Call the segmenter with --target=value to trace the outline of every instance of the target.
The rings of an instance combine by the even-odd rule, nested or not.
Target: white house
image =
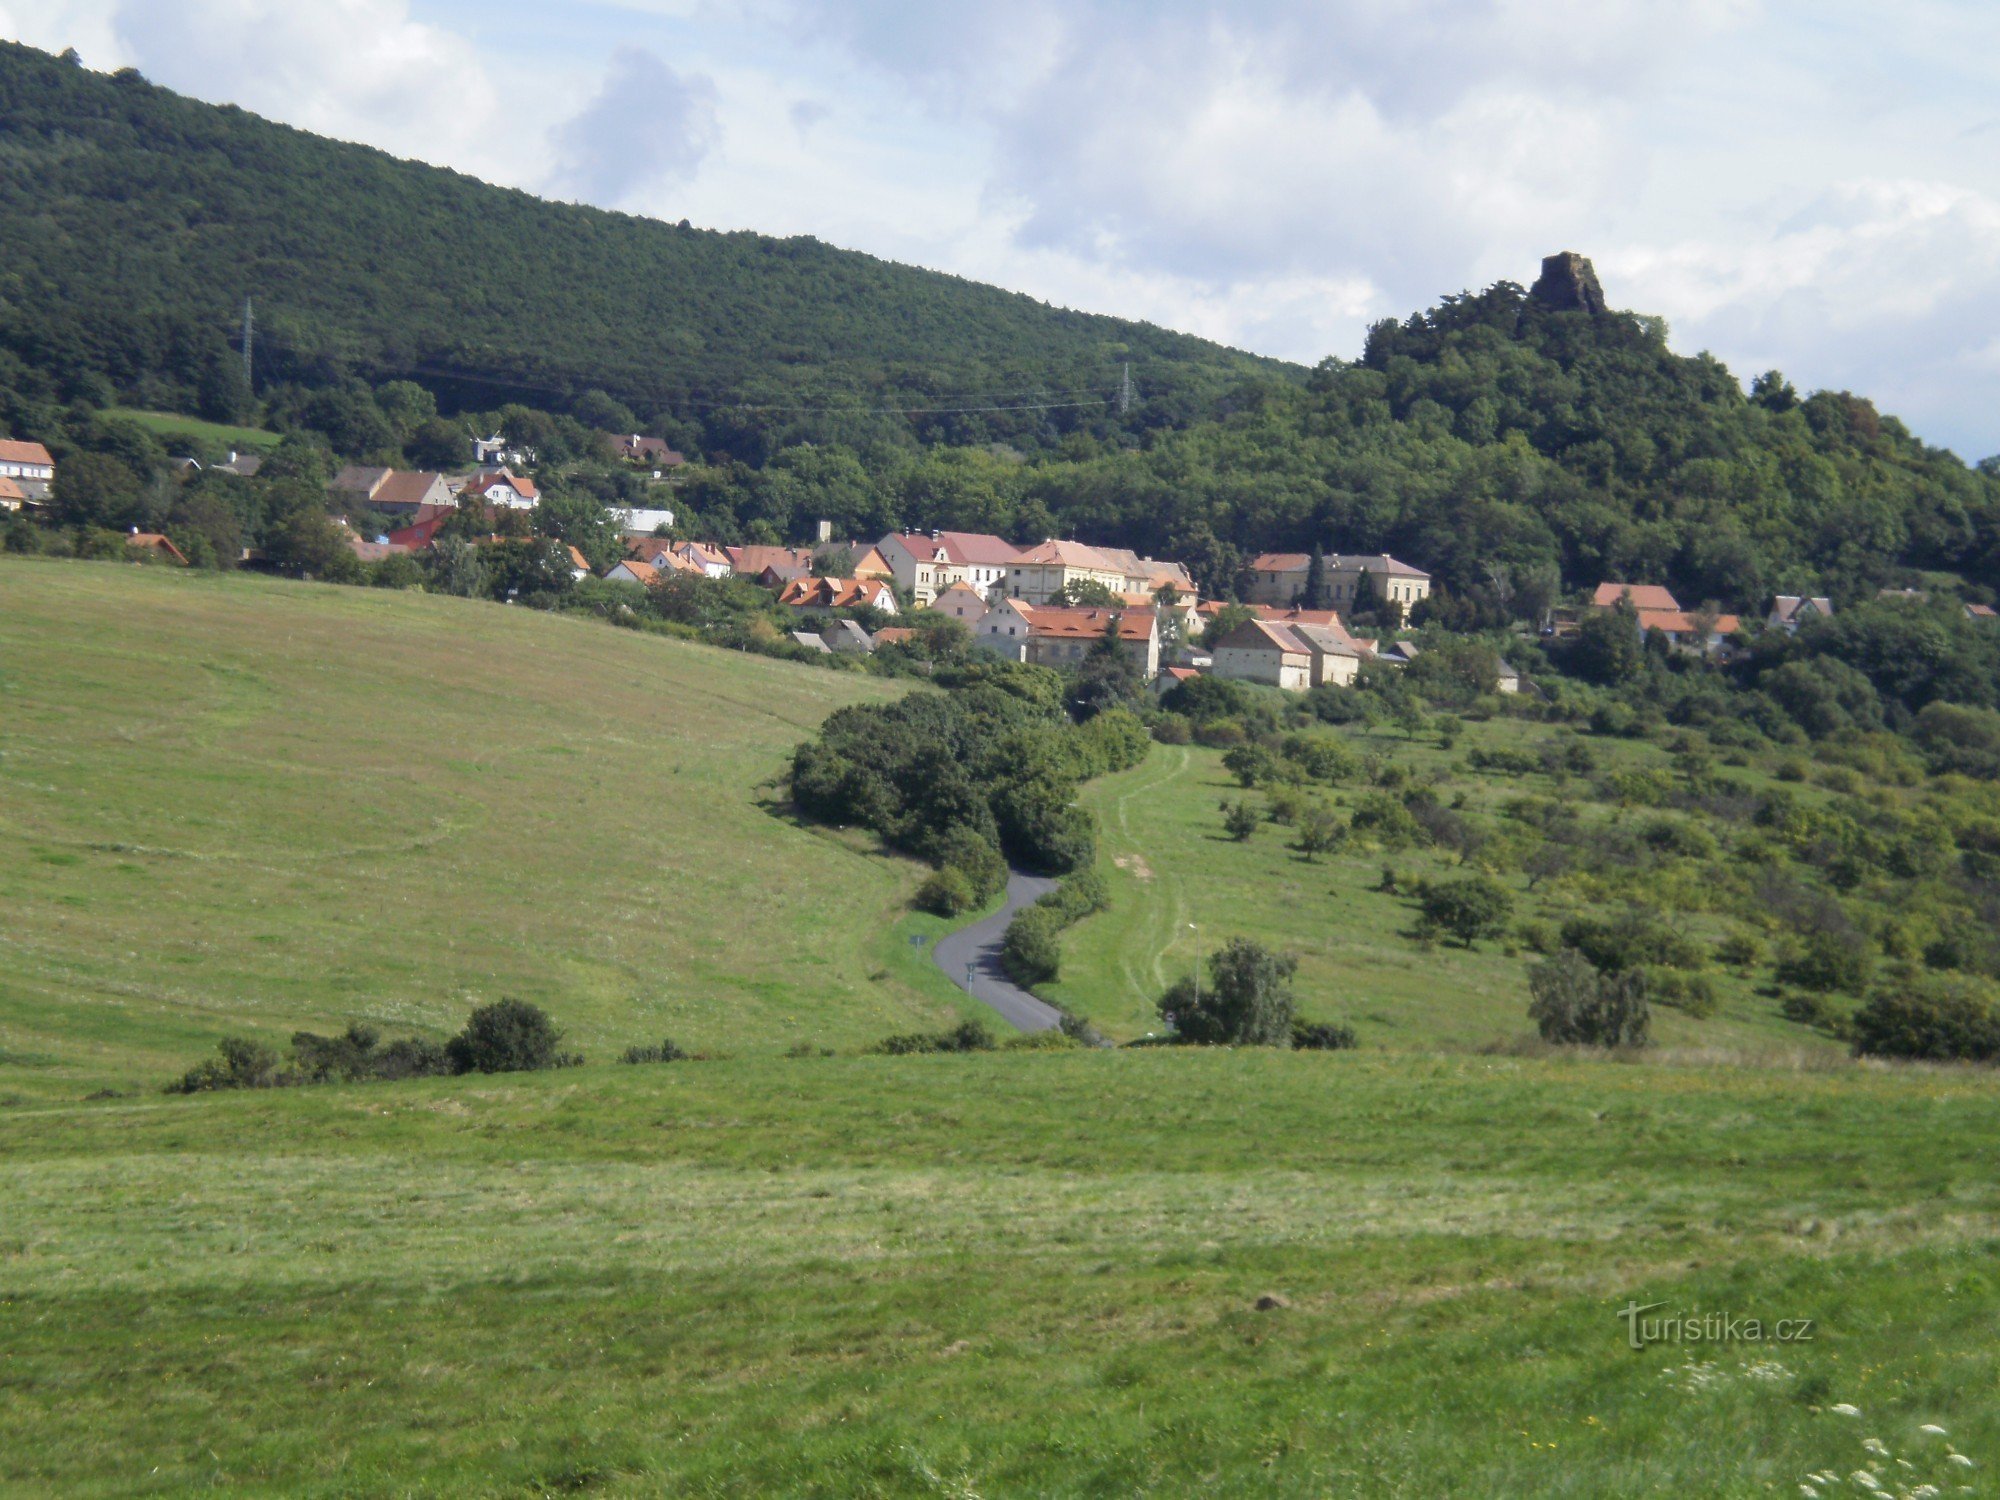
[[[11,480],[26,501],[46,499],[52,484],[55,466],[52,456],[43,444],[36,442],[0,439],[0,479]]]
[[[984,596],[1005,580],[1008,570],[1018,557],[1020,551],[1000,537],[988,534],[939,531],[935,532],[893,532],[880,539],[875,548],[886,565],[896,586],[921,606],[927,606],[954,584],[967,584]]]
[[[1211,674],[1219,678],[1259,682],[1290,691],[1304,691],[1312,685],[1312,648],[1291,627],[1258,620],[1245,621],[1214,645]]]
[[[508,469],[504,468],[497,471],[483,471],[473,477],[462,493],[475,496],[491,504],[510,509],[532,509],[540,499],[538,488],[532,479],[514,474]]]

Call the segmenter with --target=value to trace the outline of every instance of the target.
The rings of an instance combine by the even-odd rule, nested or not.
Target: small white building
[[[1251,619],[1242,623],[1213,647],[1211,674],[1219,678],[1265,683],[1289,691],[1304,691],[1312,685],[1312,652],[1308,644],[1299,638],[1291,627]]]
[[[674,510],[661,508],[613,507],[610,514],[626,534],[653,534],[664,528],[671,528],[675,523],[676,516]]]

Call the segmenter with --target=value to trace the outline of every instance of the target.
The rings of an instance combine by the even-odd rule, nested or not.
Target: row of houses
[[[419,517],[421,512],[447,510],[472,499],[507,509],[529,510],[540,502],[540,490],[533,479],[513,472],[510,468],[482,469],[466,475],[450,476],[438,471],[416,471],[364,465],[345,465],[329,484],[329,495],[337,507],[371,510],[383,515]]]
[[[1066,539],[1051,539],[1023,548],[995,535],[942,530],[927,532],[891,532],[874,545],[895,584],[919,606],[928,607],[953,588],[968,588],[983,601],[1003,597],[1038,605],[1082,585],[1095,585],[1115,594],[1142,594],[1149,599],[1166,585],[1192,597],[1195,591],[1190,575],[1182,564],[1140,557],[1131,550],[1098,547]]]

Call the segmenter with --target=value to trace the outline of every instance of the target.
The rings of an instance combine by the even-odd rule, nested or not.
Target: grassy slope
[[[875,682],[485,604],[116,565],[0,560],[0,1088],[0,1094],[75,1097],[93,1086],[157,1086],[230,1032],[258,1032],[280,1046],[293,1029],[367,1020],[389,1028],[454,1029],[471,1003],[509,994],[545,1003],[591,1055],[667,1033],[698,1049],[858,1042],[956,1016],[958,995],[904,943],[911,868],[786,822],[758,806],[756,789],[831,709],[889,691]]]
[[[0,1484],[67,1494],[175,1492],[223,1482],[253,1493],[1133,1494],[1791,1495],[1807,1471],[1859,1467],[1863,1436],[1922,1452],[1917,1423],[1940,1421],[1967,1452],[2000,1463],[1991,1291],[2000,1275],[2000,1100],[1984,1075],[1839,1069],[1805,1073],[1383,1054],[1073,1053],[916,1058],[750,1059],[552,1075],[0,1110]],[[1820,1324],[1812,1344],[1629,1351],[1614,1310],[1628,1300]],[[1292,1307],[1252,1311],[1269,1290]]]
[[[108,408],[105,415],[132,422],[165,441],[194,441],[244,450],[258,450],[276,447],[281,440],[280,434],[262,428],[216,423],[185,415],[128,408]]]
[[[1196,952],[1245,935],[1300,955],[1299,995],[1306,1015],[1353,1023],[1368,1047],[1472,1047],[1525,1032],[1526,968],[1537,956],[1485,942],[1470,952],[1448,943],[1425,950],[1409,936],[1417,915],[1410,900],[1376,890],[1385,864],[1409,876],[1455,877],[1455,857],[1412,851],[1381,853],[1359,844],[1310,864],[1290,849],[1292,831],[1264,823],[1248,843],[1236,844],[1222,831],[1219,800],[1244,796],[1214,750],[1163,746],[1143,766],[1088,785],[1083,799],[1098,814],[1113,897],[1110,910],[1081,924],[1065,938],[1062,980],[1048,992],[1121,1039],[1158,1028],[1154,1002],[1172,979],[1188,972]],[[1656,1010],[1655,1037],[1661,1044],[1835,1049],[1824,1036],[1787,1021],[1744,977],[1714,968],[1722,1010],[1698,1023],[1671,1011]],[[1430,738],[1407,744],[1400,735],[1355,733],[1360,748],[1381,750],[1416,774],[1459,764],[1474,747],[1519,747],[1549,737],[1548,729],[1507,720],[1465,725],[1459,745],[1447,755]],[[1472,809],[1492,815],[1512,796],[1553,792],[1545,777],[1461,776],[1452,789],[1467,791]],[[1524,878],[1502,874],[1516,895],[1516,919],[1559,918],[1573,908],[1549,892],[1529,893]],[[1592,739],[1603,761],[1664,765],[1667,757],[1650,744]],[[1727,925],[1705,917],[1694,929],[1710,940],[1722,936]]]

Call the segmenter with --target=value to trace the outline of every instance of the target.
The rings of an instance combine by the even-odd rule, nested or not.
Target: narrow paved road
[[[1024,1032],[1046,1031],[1058,1025],[1060,1012],[1008,980],[1000,966],[999,957],[1003,936],[1015,913],[1056,887],[1056,880],[1014,872],[1009,877],[1004,908],[981,920],[940,938],[933,948],[935,960],[952,981]]]

